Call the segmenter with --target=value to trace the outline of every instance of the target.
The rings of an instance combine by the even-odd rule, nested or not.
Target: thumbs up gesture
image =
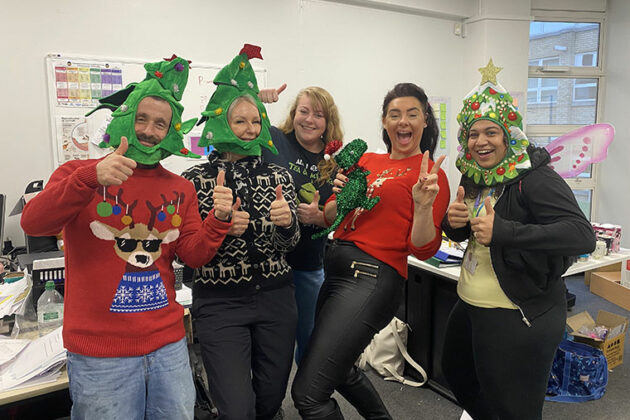
[[[128,148],[128,143],[127,138],[123,136],[117,149],[102,160],[96,165],[97,182],[103,186],[120,185],[130,177],[137,165],[135,161],[124,156]]]
[[[217,175],[216,184],[213,191],[214,214],[216,218],[222,221],[229,221],[232,215],[232,190],[228,187],[224,187],[225,179],[225,170],[220,170]]]
[[[270,216],[271,222],[275,225],[279,227],[289,227],[292,222],[292,216],[290,208],[288,202],[284,198],[282,192],[282,185],[278,185],[275,190],[276,198],[271,204],[270,212]]]
[[[239,237],[245,232],[248,226],[249,222],[250,216],[248,212],[239,210],[241,204],[241,200],[238,196],[235,203],[232,207],[232,225],[226,234]]]
[[[259,99],[264,103],[273,103],[279,101],[279,94],[283,92],[287,86],[286,82],[278,88],[273,88],[261,89],[258,94]]]
[[[476,217],[471,220],[471,228],[474,236],[478,243],[486,246],[490,245],[492,239],[493,227],[495,213],[491,203],[490,197],[486,197],[484,204],[486,215],[484,216]]]
[[[451,227],[456,228],[460,228],[465,227],[469,220],[468,210],[466,205],[464,202],[464,197],[465,191],[463,187],[459,186],[457,191],[457,195],[455,201],[451,203],[448,209],[447,214],[448,222]]]
[[[310,204],[302,203],[298,204],[297,211],[297,216],[300,223],[307,224],[321,225],[322,221],[323,213],[319,208],[319,191],[316,190],[313,195],[313,198]]]

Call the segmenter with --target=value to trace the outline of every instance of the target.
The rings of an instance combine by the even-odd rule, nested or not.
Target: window
[[[583,102],[592,102],[596,101],[597,97],[597,79],[574,79],[573,97],[573,101],[578,103]]]
[[[569,15],[561,17],[542,11],[534,11],[535,19],[530,25],[528,87],[527,101],[526,132],[531,142],[540,146],[544,146],[575,129],[598,122],[599,110],[599,93],[602,88],[604,77],[603,66],[601,62],[602,48],[600,41],[603,32],[604,14],[593,12],[591,16],[584,13],[571,15],[570,12],[555,12]],[[588,218],[597,216],[591,213],[597,196],[596,185],[597,168],[593,165],[575,178],[566,180],[571,187],[580,207]]]
[[[553,103],[557,100],[558,94],[558,79],[528,78],[528,104]],[[550,58],[544,58],[533,60],[529,60],[529,66],[542,66],[540,67],[548,66],[559,65],[559,57],[552,57]]]
[[[593,67],[597,65],[597,51],[582,53],[577,53],[575,56],[574,65],[580,67]]]

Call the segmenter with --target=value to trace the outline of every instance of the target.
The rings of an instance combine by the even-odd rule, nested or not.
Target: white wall
[[[600,164],[598,183],[599,192],[598,207],[599,221],[622,225],[622,247],[630,248],[630,129],[628,123],[628,103],[630,99],[630,50],[627,45],[630,38],[630,3],[626,0],[608,0],[607,14],[608,18],[606,39],[607,45],[606,56],[606,84],[604,116],[602,120],[614,124],[616,131],[616,136],[608,151],[608,157],[604,163]]]
[[[179,2],[158,0],[93,2],[80,0],[42,1],[12,2],[4,6],[0,23],[3,63],[0,67],[0,78],[3,82],[2,120],[0,190],[8,194],[8,205],[12,208],[31,180],[48,178],[53,169],[44,58],[49,53],[110,57],[137,58],[153,61],[175,53],[193,61],[222,64],[230,62],[245,42],[261,45],[264,61],[254,64],[268,68],[268,84],[275,87],[286,81],[289,86],[279,103],[268,107],[273,122],[279,122],[286,113],[288,104],[300,88],[310,85],[320,85],[332,92],[340,109],[347,138],[363,137],[373,148],[380,147],[380,109],[384,95],[397,81],[413,81],[426,88],[429,94],[459,98],[467,88],[459,84],[466,41],[452,33],[453,21],[321,1],[295,0],[227,1],[190,0]],[[6,235],[17,245],[24,243],[18,215],[7,219]],[[455,124],[449,130],[455,132]]]
[[[278,103],[268,107],[272,122],[278,123],[286,114],[287,107],[299,89],[313,84],[329,89],[338,104],[347,139],[363,137],[373,150],[382,146],[380,138],[380,110],[384,95],[396,82],[411,81],[423,86],[429,95],[450,97],[452,108],[448,127],[451,150],[448,172],[452,187],[458,184],[459,174],[453,164],[457,146],[455,117],[463,97],[481,80],[476,68],[484,66],[490,57],[503,69],[498,79],[509,91],[526,91],[529,0],[396,0],[393,4],[417,9],[408,13],[392,11],[373,4],[393,2],[384,0],[355,0],[366,7],[325,0],[283,0],[247,1],[189,0],[178,2],[159,0],[88,2],[81,0],[31,0],[4,5],[0,19],[0,52],[4,59],[0,69],[3,91],[1,119],[3,135],[0,139],[0,191],[8,194],[8,206],[13,207],[29,181],[48,178],[53,169],[44,57],[49,53],[88,56],[135,58],[151,61],[176,53],[194,62],[224,64],[230,61],[245,42],[260,45],[264,61],[253,64],[268,69],[268,86],[290,85]],[[628,52],[622,42],[628,38],[628,6],[625,0],[610,0],[612,10],[619,10],[611,16],[613,36],[608,38],[620,54],[618,60],[608,59],[613,66],[608,82],[606,112],[616,113],[618,138],[613,144],[619,147],[623,124],[622,87],[630,86],[627,77]],[[454,14],[473,17],[465,26],[466,39],[453,35],[454,20],[423,15],[428,10],[435,10],[437,16]],[[18,216],[9,217],[5,234],[17,245],[24,244]],[[630,154],[626,148],[613,153],[605,165],[622,167]],[[607,206],[616,213],[605,219],[621,223],[630,193],[623,206]],[[617,202],[602,195],[602,202]],[[615,156],[625,156],[621,163]]]

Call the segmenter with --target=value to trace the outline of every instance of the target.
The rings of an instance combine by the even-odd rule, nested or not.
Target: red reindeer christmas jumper
[[[183,308],[175,301],[174,276],[171,264],[176,254],[189,266],[198,267],[211,260],[224,238],[230,225],[210,216],[202,223],[199,213],[196,194],[192,183],[160,166],[149,169],[136,168],[131,177],[121,185],[104,187],[97,182],[96,165],[100,160],[69,161],[54,172],[44,190],[26,204],[21,221],[24,232],[35,236],[54,235],[63,230],[66,277],[65,286],[63,338],[66,349],[72,352],[92,357],[120,357],[145,355],[184,337]]]

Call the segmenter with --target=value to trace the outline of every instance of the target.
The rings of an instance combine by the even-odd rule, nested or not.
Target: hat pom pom
[[[324,156],[324,159],[327,161],[331,159],[331,158],[330,154],[326,153]]]

